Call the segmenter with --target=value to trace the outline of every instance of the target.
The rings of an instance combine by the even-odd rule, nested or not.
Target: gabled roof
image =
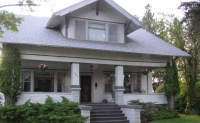
[[[69,7],[63,9],[57,12],[50,18],[48,23],[47,23],[46,27],[51,28],[52,28],[57,25],[54,25],[54,22],[63,19],[61,18],[68,14],[83,7],[98,1],[99,0],[84,0],[80,2]],[[112,0],[103,0],[114,8],[120,13],[130,20],[139,27],[142,27],[142,23],[135,17],[133,16],[129,13],[116,3]]]
[[[162,55],[163,56],[184,56],[189,57],[190,55],[173,46],[142,29],[139,29],[128,35],[129,40],[124,44],[116,43],[104,42],[92,41],[69,39],[63,36],[61,32],[58,30],[49,29],[45,28],[45,26],[49,18],[44,17],[22,16],[24,17],[24,21],[23,22],[19,27],[19,31],[18,33],[14,33],[10,31],[5,31],[4,38],[0,38],[0,42],[4,43],[19,44],[35,45],[40,46],[61,47],[77,48],[94,50],[98,50],[116,52],[132,53],[143,54]]]

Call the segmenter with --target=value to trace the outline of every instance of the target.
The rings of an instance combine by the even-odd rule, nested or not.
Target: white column
[[[147,75],[145,75],[141,74],[141,84],[140,89],[141,93],[147,93]]]
[[[31,79],[30,88],[30,92],[34,92],[34,71],[32,69],[31,74]]]
[[[123,66],[116,66],[115,69],[115,92],[116,104],[121,105],[125,104],[124,103],[124,89],[125,91],[124,86],[124,73]]]
[[[58,78],[58,72],[56,70],[54,73],[54,92],[57,92],[57,88]]]
[[[152,72],[149,72],[148,75],[148,93],[152,93],[152,89],[153,91],[152,86]]]
[[[73,95],[73,101],[76,102],[80,102],[80,91],[81,89],[79,83],[79,77],[80,79],[79,74],[79,64],[77,63],[72,63],[71,66],[71,92]]]

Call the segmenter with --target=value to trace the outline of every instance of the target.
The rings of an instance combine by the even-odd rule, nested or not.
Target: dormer
[[[64,36],[67,38],[83,40],[100,41],[106,42],[121,43],[125,43],[125,39],[127,35],[128,34],[142,27],[142,24],[138,21],[139,20],[127,12],[112,0],[84,0],[84,1],[63,9],[55,13],[50,19],[46,27],[49,28],[59,28]]]

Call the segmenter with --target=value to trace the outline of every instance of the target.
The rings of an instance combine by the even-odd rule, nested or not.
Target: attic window
[[[88,26],[88,39],[91,40],[105,41],[106,39],[106,31],[105,24],[99,23],[89,23]]]

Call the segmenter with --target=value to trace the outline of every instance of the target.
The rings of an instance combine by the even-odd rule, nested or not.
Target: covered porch
[[[66,97],[71,101],[83,103],[84,102],[101,103],[105,98],[109,103],[112,99],[112,91],[114,91],[116,99],[116,104],[121,105],[127,104],[127,101],[137,99],[143,102],[155,102],[158,104],[166,104],[166,99],[164,94],[152,93],[152,70],[158,68],[165,67],[165,63],[140,62],[136,62],[116,61],[106,60],[86,59],[85,61],[81,60],[49,56],[21,55],[22,61],[22,84],[21,89],[22,91],[19,99],[17,105],[22,104],[31,98],[31,102],[36,102],[43,103],[48,95],[52,97],[54,101],[60,101],[62,96]],[[48,69],[44,71],[38,70],[38,65],[42,63],[48,64]],[[141,70],[147,68],[151,71],[146,75],[142,75]],[[73,61],[80,61],[78,63]]]

